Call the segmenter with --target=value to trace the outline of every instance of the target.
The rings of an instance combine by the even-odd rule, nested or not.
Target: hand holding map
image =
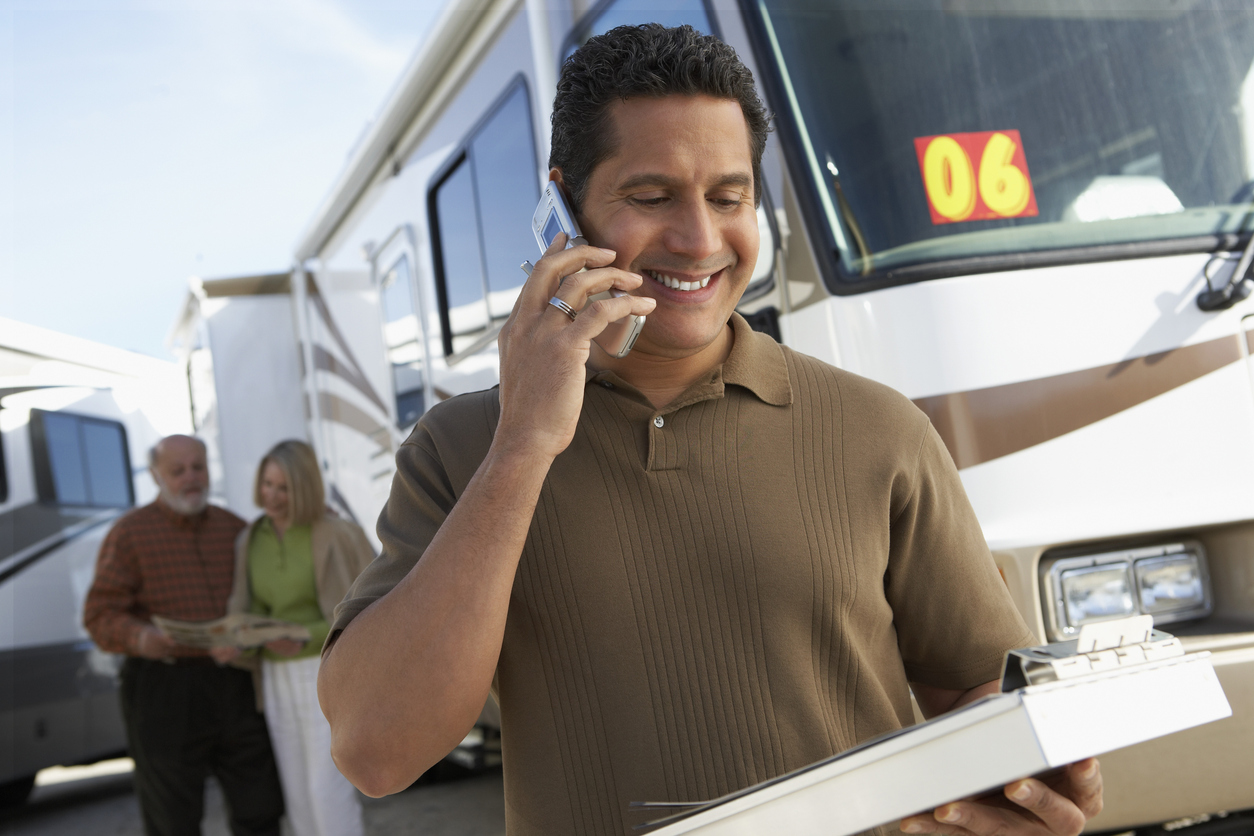
[[[242,648],[250,648],[260,646],[270,641],[285,639],[303,642],[310,640],[310,634],[307,628],[299,624],[250,613],[235,613],[215,620],[199,622],[181,621],[153,615],[153,623],[163,633],[183,645],[205,649],[226,646]]]

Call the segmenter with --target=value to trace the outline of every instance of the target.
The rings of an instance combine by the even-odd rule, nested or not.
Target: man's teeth
[[[689,291],[706,287],[710,280],[709,276],[693,281],[681,281],[669,276],[650,270],[646,270],[650,277],[670,288],[682,291]]]

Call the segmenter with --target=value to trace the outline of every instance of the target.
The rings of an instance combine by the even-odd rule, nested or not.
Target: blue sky
[[[171,357],[163,344],[192,276],[214,277],[286,270],[296,241],[441,8],[441,0],[255,0],[251,2],[0,1],[0,315],[159,357]]]

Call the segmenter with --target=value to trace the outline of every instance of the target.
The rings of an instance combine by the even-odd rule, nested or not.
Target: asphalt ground
[[[44,770],[26,805],[0,811],[0,836],[143,836],[138,803],[134,794],[129,760],[118,760],[83,768]],[[472,775],[448,768],[443,774],[427,776],[405,791],[382,799],[363,798],[366,836],[505,836],[502,771],[498,768]],[[209,780],[206,791],[206,812],[201,836],[229,836],[222,795],[215,781]]]

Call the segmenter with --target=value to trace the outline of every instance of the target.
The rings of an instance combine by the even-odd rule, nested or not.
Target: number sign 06
[[[915,145],[933,224],[1014,217],[1037,216],[1038,210],[1018,130],[992,132],[962,133],[916,138]],[[978,159],[978,172],[973,163],[973,159]]]

